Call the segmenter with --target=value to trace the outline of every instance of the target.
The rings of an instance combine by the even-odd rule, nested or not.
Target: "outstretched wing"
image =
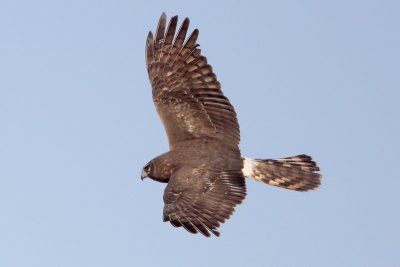
[[[240,138],[239,126],[234,109],[227,98],[222,93],[220,84],[207,61],[206,57],[202,56],[197,41],[199,32],[196,28],[185,42],[190,20],[186,17],[176,35],[175,34],[178,17],[172,17],[166,29],[166,16],[163,12],[160,18],[155,37],[150,31],[147,38],[146,49],[146,60],[149,77],[152,87],[153,100],[168,136],[170,148],[179,142],[201,137],[210,137],[222,140],[226,143],[239,144]]]
[[[212,233],[217,236],[221,234],[216,230],[225,220],[229,218],[234,211],[234,207],[242,202],[246,195],[246,189],[244,177],[241,171],[214,171],[185,166],[176,171],[172,175],[164,193],[164,221],[169,221],[174,226],[179,227],[183,226],[188,231],[192,233],[197,233],[199,232],[208,237]]]

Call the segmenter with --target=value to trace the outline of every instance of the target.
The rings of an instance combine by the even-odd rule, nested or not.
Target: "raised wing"
[[[155,36],[150,31],[147,38],[146,49],[146,60],[149,77],[152,87],[153,100],[168,136],[170,148],[179,142],[196,138],[210,137],[222,140],[227,143],[238,145],[240,140],[240,133],[235,111],[229,101],[222,93],[220,84],[207,61],[206,57],[201,55],[197,42],[199,32],[196,28],[185,42],[190,19],[186,18],[175,36],[178,17],[172,17],[166,29],[166,15],[162,13]]]
[[[174,226],[179,227],[183,226],[188,231],[195,234],[199,232],[208,237],[212,234],[218,236],[221,234],[216,230],[225,220],[229,218],[234,211],[234,207],[242,202],[246,195],[246,189],[244,177],[241,171],[214,171],[184,166],[173,173],[167,186],[164,193],[164,221],[169,221]]]

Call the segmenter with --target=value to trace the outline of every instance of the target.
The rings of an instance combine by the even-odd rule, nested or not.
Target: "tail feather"
[[[265,159],[267,160],[244,158],[244,165],[243,170],[244,176],[272,185],[297,191],[308,191],[319,187],[321,180],[321,174],[315,172],[320,170],[316,162],[314,162],[310,156],[302,154],[297,156],[275,159]]]

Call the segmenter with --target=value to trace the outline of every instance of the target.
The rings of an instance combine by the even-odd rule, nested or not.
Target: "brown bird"
[[[235,206],[241,203],[246,195],[245,176],[271,185],[298,191],[307,191],[317,188],[320,184],[321,175],[315,172],[320,170],[310,156],[300,155],[285,158],[260,160],[242,157],[239,147],[240,131],[235,111],[228,98],[224,96],[217,78],[207,60],[201,53],[197,40],[199,32],[196,28],[186,40],[190,20],[186,17],[176,34],[178,16],[173,16],[166,28],[166,16],[163,12],[160,18],[155,36],[149,31],[146,44],[146,64],[152,89],[153,100],[159,115],[163,123],[168,137],[170,150],[148,162],[142,170],[141,179],[148,177],[156,181],[167,183],[164,194],[163,221],[169,221],[173,226],[182,227],[192,233],[201,233],[208,237],[212,234],[219,236],[217,229],[235,211]]]

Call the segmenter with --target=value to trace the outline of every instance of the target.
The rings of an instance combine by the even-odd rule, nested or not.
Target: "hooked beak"
[[[142,182],[143,180],[144,179],[148,177],[148,173],[143,170],[142,169],[141,178]]]

